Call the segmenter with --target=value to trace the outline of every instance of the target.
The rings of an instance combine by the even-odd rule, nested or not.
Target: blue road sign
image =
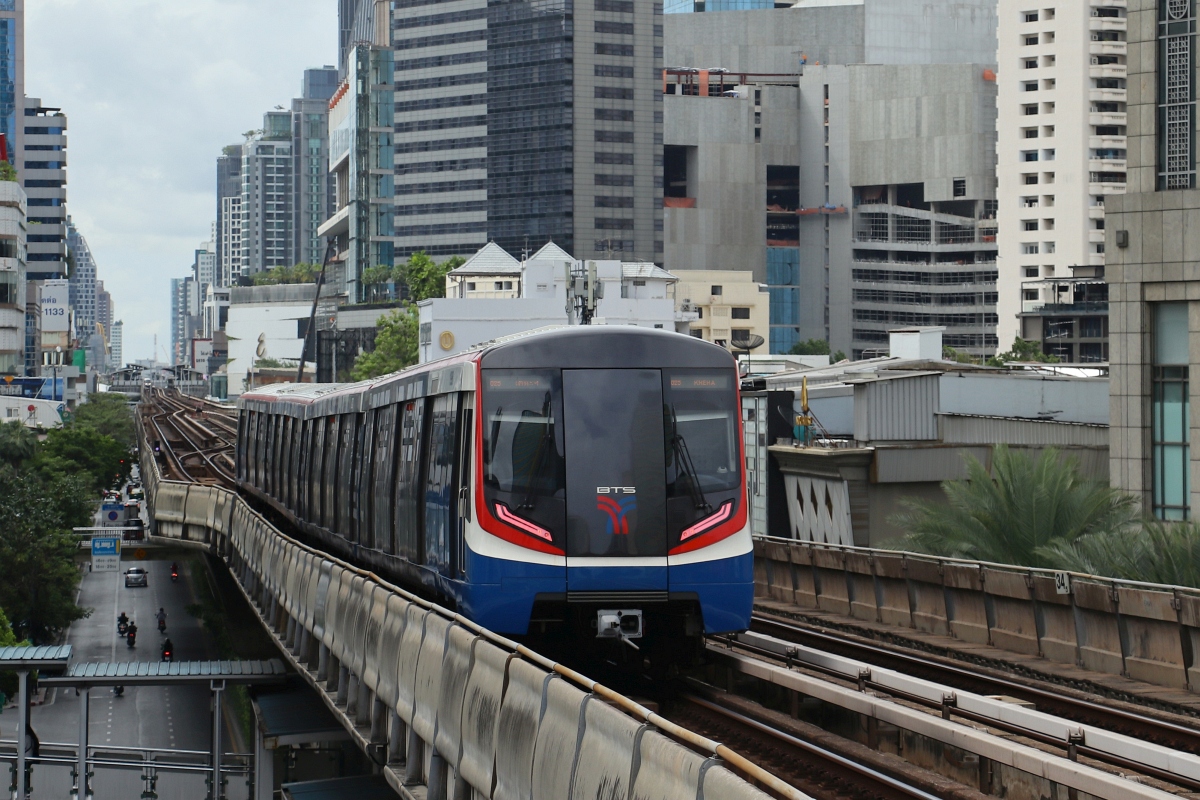
[[[92,556],[115,556],[119,554],[119,545],[120,539],[115,537],[111,538],[106,537],[104,538],[91,538],[92,552]]]

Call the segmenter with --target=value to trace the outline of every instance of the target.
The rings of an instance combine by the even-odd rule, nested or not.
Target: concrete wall
[[[1017,375],[959,373],[944,374],[940,379],[940,412],[986,416],[1053,419],[1058,421],[1100,424],[1109,424],[1108,379],[1036,377]]]
[[[230,306],[226,329],[229,345],[228,370],[228,391],[231,398],[244,392],[244,379],[258,357],[259,337],[263,337],[264,357],[279,360],[296,360],[302,355],[303,341],[297,337],[299,320],[309,320],[311,313],[311,292],[309,302],[250,303],[238,303]]]

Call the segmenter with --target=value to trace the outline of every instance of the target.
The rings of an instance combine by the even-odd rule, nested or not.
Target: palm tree
[[[1126,530],[1139,513],[1134,497],[1081,477],[1075,458],[1063,459],[1058,451],[1048,447],[1036,458],[999,444],[993,451],[991,475],[981,461],[966,455],[968,479],[943,482],[947,502],[906,501],[908,509],[891,520],[909,533],[892,543],[899,548],[932,554],[1024,566],[1041,566],[1054,560],[1047,548],[1057,544],[1066,549],[1083,535]]]
[[[1045,549],[1046,565],[1059,569],[1143,582],[1200,588],[1200,527],[1194,521],[1167,523],[1148,519],[1138,529],[1096,533],[1080,537],[1070,544],[1058,542]]]
[[[37,438],[19,419],[0,424],[0,461],[18,469],[23,462],[33,457],[37,447]]]

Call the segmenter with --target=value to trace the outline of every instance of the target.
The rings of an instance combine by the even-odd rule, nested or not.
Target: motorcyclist
[[[178,570],[176,562],[172,562],[170,567],[170,571],[177,574]]]
[[[123,610],[119,615],[117,620],[119,624],[121,623],[128,624],[128,618],[125,612]]]
[[[162,656],[164,659],[169,655],[173,657],[174,649],[170,638],[167,637],[162,646]]]
[[[159,611],[157,612],[156,617],[160,631],[164,631],[165,629],[167,616],[164,608],[160,607]]]
[[[136,625],[131,619],[127,629],[127,638],[131,640],[131,641],[136,640],[137,630],[138,630]]]

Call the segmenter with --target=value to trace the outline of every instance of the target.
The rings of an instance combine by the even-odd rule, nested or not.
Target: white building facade
[[[1105,256],[1105,197],[1126,191],[1126,0],[1094,0],[1053,5],[1033,0],[1000,0],[998,27],[997,193],[999,230],[998,327],[999,350],[1007,350],[1017,336],[1040,340],[1051,353],[1056,339],[1073,343],[1055,353],[1067,360],[1108,360],[1100,342],[1106,340],[1107,292],[1101,289]],[[1069,306],[1085,301],[1104,319],[1080,322]],[[1081,336],[1084,325],[1097,336]]]

